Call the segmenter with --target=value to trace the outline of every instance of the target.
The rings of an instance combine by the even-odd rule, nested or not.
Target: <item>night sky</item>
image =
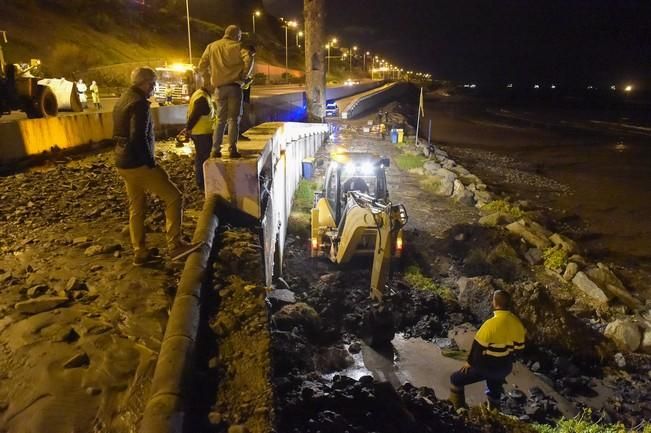
[[[328,34],[342,38],[345,44],[356,43],[365,49],[379,53],[404,67],[432,73],[434,78],[502,82],[554,82],[562,85],[615,84],[633,82],[640,86],[651,81],[651,0],[326,0]],[[265,8],[278,16],[301,17],[303,0],[264,0]]]

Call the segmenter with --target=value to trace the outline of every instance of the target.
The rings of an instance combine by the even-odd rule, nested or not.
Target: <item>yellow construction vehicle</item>
[[[382,300],[392,258],[400,258],[404,244],[402,227],[407,223],[408,218],[405,207],[401,204],[395,205],[390,202],[385,173],[385,168],[389,167],[389,159],[366,153],[355,153],[339,149],[331,154],[331,160],[326,172],[323,189],[315,194],[314,205],[311,211],[311,257],[326,256],[333,262],[340,264],[349,262],[354,256],[365,255],[373,255],[373,263],[371,281],[371,296],[377,300]]]

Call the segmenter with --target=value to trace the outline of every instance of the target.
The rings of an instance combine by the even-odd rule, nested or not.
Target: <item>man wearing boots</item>
[[[450,399],[456,409],[466,408],[464,386],[485,380],[487,385],[488,408],[498,409],[506,376],[512,371],[513,353],[525,348],[525,328],[517,317],[508,310],[510,305],[510,297],[507,292],[499,290],[494,292],[492,302],[494,316],[486,321],[476,333],[468,359],[464,366],[450,377],[451,384]]]
[[[217,121],[213,138],[213,150],[210,156],[221,158],[224,152],[224,157],[237,158],[241,156],[237,148],[237,144],[239,133],[239,124],[242,113],[242,86],[251,76],[253,68],[253,59],[249,51],[241,46],[241,29],[234,25],[230,25],[226,28],[223,38],[209,44],[206,48],[199,63],[199,69],[204,77],[209,77],[211,85],[215,90],[215,98],[217,102]],[[228,144],[223,147],[224,132],[228,122]]]

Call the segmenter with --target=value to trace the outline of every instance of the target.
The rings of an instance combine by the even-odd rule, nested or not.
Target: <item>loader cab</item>
[[[364,153],[341,153],[332,155],[332,160],[326,172],[323,195],[327,200],[331,213],[336,224],[340,222],[347,199],[347,193],[351,191],[357,191],[370,196],[380,201],[388,201],[388,193],[385,172],[385,168],[389,166],[388,159]]]

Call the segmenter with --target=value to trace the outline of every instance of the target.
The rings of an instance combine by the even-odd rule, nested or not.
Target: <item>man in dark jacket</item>
[[[181,192],[171,180],[164,169],[156,165],[154,154],[155,139],[148,98],[152,96],[157,78],[154,70],[147,67],[134,69],[131,75],[132,86],[120,97],[113,110],[115,151],[116,166],[125,183],[129,202],[129,221],[130,235],[134,253],[134,265],[140,266],[155,260],[145,246],[145,216],[146,200],[145,193],[149,191],[159,196],[165,203],[166,235],[168,254],[172,260],[178,260],[200,247],[200,244],[188,245],[181,240],[182,202]]]
[[[466,406],[464,390],[465,385],[485,380],[487,385],[486,394],[488,398],[489,408],[498,408],[506,376],[512,371],[513,353],[525,348],[525,328],[517,317],[509,311],[510,297],[507,292],[500,290],[493,293],[492,303],[495,316],[485,321],[476,334],[466,364],[458,371],[452,374],[450,379],[451,383],[450,400],[457,410]]]

